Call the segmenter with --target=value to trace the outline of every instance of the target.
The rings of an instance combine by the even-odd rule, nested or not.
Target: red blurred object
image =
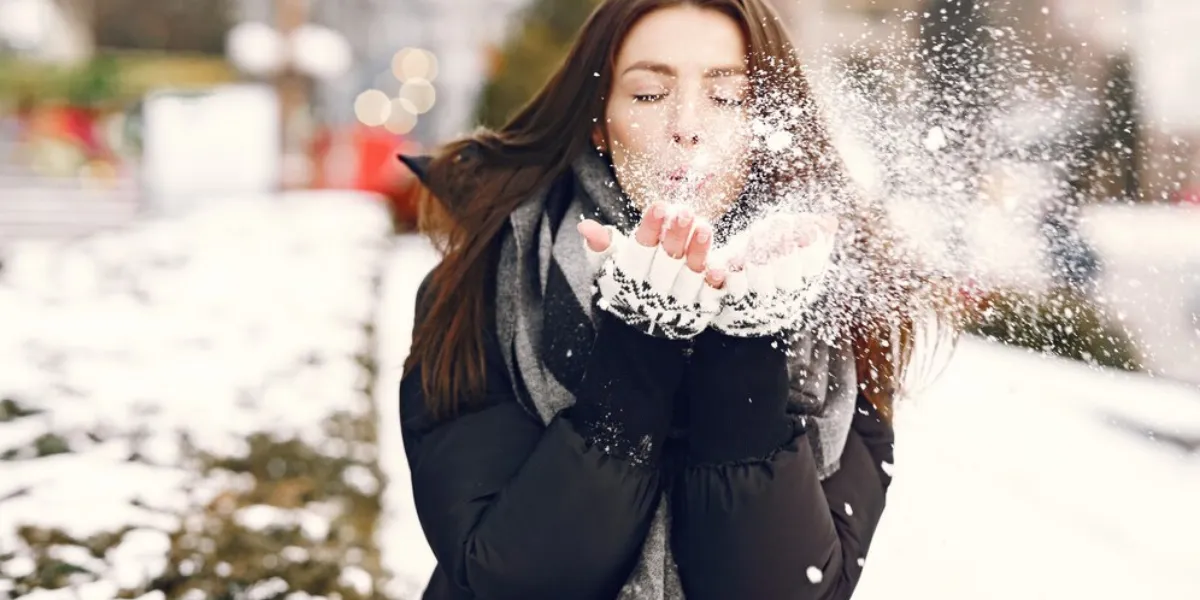
[[[1200,207],[1200,186],[1193,186],[1181,190],[1175,194],[1175,201],[1180,204],[1192,205]]]
[[[314,162],[318,166],[313,186],[320,189],[352,189],[376,193],[386,197],[394,222],[399,230],[416,228],[417,214],[418,185],[414,175],[396,158],[398,154],[419,152],[417,145],[411,141],[378,128],[356,126],[340,131],[325,129],[316,136],[313,147]]]
[[[96,111],[90,108],[67,106],[61,109],[60,117],[63,132],[80,144],[88,156],[94,156],[102,153],[102,145],[96,131],[98,116]]]
[[[18,113],[26,126],[24,136],[25,141],[48,138],[59,140],[70,144],[89,160],[108,157],[111,153],[99,133],[98,126],[103,115],[95,109],[68,105],[44,106],[46,107],[30,106],[20,107]]]

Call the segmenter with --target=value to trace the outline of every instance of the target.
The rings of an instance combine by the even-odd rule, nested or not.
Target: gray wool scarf
[[[575,225],[583,218],[593,218],[628,232],[640,216],[623,196],[609,166],[597,156],[587,152],[573,163],[574,176],[556,184],[566,188],[542,190],[518,207],[510,216],[510,228],[502,243],[497,282],[496,322],[502,351],[517,393],[525,407],[546,423],[574,402],[573,387],[579,380],[593,336],[593,273]],[[847,345],[835,346],[810,334],[800,336],[793,344],[789,367],[791,383],[790,411],[804,419],[822,480],[836,471],[850,429],[857,391],[856,372],[853,357]],[[617,600],[680,600],[684,597],[669,542],[670,522],[668,493],[663,494],[637,564]]]

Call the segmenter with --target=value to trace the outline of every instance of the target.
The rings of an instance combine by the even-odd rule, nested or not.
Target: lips
[[[668,182],[673,186],[684,186],[695,189],[700,189],[713,180],[714,176],[710,174],[702,174],[682,168],[668,172],[666,177]]]

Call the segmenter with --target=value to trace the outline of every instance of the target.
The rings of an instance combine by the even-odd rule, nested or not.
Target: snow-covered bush
[[[388,214],[375,198],[339,193],[287,195],[212,206],[182,219],[137,224],[125,230],[62,243],[24,243],[7,248],[0,278],[0,491],[0,597],[34,595],[40,598],[282,598],[299,591],[314,597],[375,598],[385,578],[373,537],[384,478],[378,467],[376,441],[374,329],[381,265],[392,236]]]
[[[1120,324],[1120,320],[1110,315],[1103,306],[1080,291],[1072,288],[1062,288],[1038,295],[1012,291],[991,292],[981,296],[975,304],[975,310],[966,327],[967,331],[1000,342],[1103,366],[1132,371],[1142,370],[1142,357],[1133,339]]]

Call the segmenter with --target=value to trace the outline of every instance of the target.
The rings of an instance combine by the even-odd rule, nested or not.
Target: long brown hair
[[[419,366],[430,410],[438,418],[457,415],[463,401],[479,397],[485,386],[484,333],[489,323],[488,297],[503,227],[516,206],[564,173],[578,156],[591,148],[593,129],[603,122],[617,54],[627,33],[643,16],[660,9],[680,5],[719,10],[739,24],[748,46],[748,66],[759,108],[794,107],[789,127],[802,136],[804,153],[796,155],[787,167],[751,180],[770,184],[820,180],[846,188],[850,185],[820,121],[796,53],[776,13],[762,0],[605,0],[593,11],[561,65],[537,94],[500,130],[481,132],[446,145],[432,159],[425,178],[429,193],[422,202],[420,226],[443,254],[443,261],[433,270],[423,317],[416,326],[405,372]],[[897,312],[863,309],[852,334],[864,394],[887,416],[912,350],[914,326],[901,298]],[[859,206],[846,217],[873,230],[854,243],[865,254],[882,254],[895,246],[891,236],[881,235],[878,207]],[[879,269],[868,274],[868,280],[884,281],[899,271]],[[913,296],[912,286],[896,285],[897,292]]]

